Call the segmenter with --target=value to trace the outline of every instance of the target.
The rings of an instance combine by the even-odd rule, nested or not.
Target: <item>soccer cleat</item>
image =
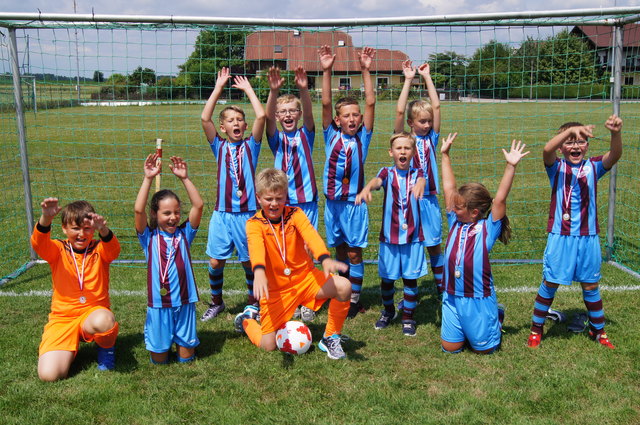
[[[563,312],[549,308],[546,318],[547,319],[560,323],[562,323],[566,321],[566,316]]]
[[[219,315],[219,314],[225,310],[225,306],[224,302],[220,304],[209,304],[209,308],[205,311],[200,320],[204,322],[212,319]]]
[[[353,302],[350,303],[349,310],[347,316],[347,318],[351,319],[355,317],[358,313],[362,313],[366,312],[362,304],[359,301],[355,303]]]
[[[567,330],[576,333],[582,333],[587,328],[588,322],[588,317],[586,313],[582,312],[583,313],[576,313],[573,318],[571,323],[567,326]]]
[[[395,310],[393,311],[382,310],[380,317],[377,321],[374,326],[376,330],[380,330],[385,328],[388,327],[391,322],[392,321],[397,317],[397,313]]]
[[[301,319],[305,322],[309,322],[314,320],[316,316],[316,312],[310,308],[301,305],[300,310],[300,315]]]
[[[327,353],[327,356],[331,359],[337,360],[346,358],[346,355],[343,350],[341,343],[341,336],[336,334],[327,337],[323,337],[318,344],[318,348],[322,351]]]
[[[105,348],[97,346],[97,357],[98,369],[102,371],[113,370],[115,367],[115,347]]]
[[[257,307],[253,305],[247,305],[243,311],[237,315],[234,319],[234,328],[236,332],[240,333],[244,333],[244,329],[243,324],[244,319],[252,319],[256,320],[259,315],[259,311]]]
[[[596,335],[593,331],[589,330],[589,336],[594,340],[598,342],[602,345],[611,349],[615,349],[615,347],[610,341],[606,333],[602,332]]]
[[[408,336],[412,337],[416,335],[416,322],[413,320],[402,320],[402,331],[404,336]]]
[[[505,313],[506,307],[502,304],[498,303],[497,308],[498,306],[498,319],[501,332],[504,332],[503,328],[503,324],[505,317]]]
[[[527,344],[528,348],[538,348],[541,343],[541,334],[536,334],[538,333],[531,332],[528,339]]]

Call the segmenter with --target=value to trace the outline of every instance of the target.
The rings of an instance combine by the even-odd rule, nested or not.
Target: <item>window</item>
[[[351,77],[340,77],[339,82],[339,89],[342,90],[350,90],[351,88]]]
[[[274,45],[274,53],[281,53],[283,52],[282,47],[282,45]]]
[[[387,77],[377,77],[377,88],[380,89],[384,89],[388,88],[389,82],[389,78]]]
[[[634,77],[632,76],[628,76],[624,77],[624,85],[634,85]]]
[[[343,40],[338,40],[338,46],[345,46],[345,41]]]

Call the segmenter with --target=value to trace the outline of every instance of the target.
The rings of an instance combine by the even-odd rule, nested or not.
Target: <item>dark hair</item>
[[[150,199],[149,210],[150,208],[149,227],[153,229],[157,228],[157,213],[159,208],[159,204],[162,200],[166,199],[171,198],[175,199],[179,204],[181,203],[179,197],[172,191],[167,189],[163,189],[153,194],[151,201]]]
[[[336,102],[334,107],[336,115],[340,115],[340,109],[344,106],[351,105],[355,105],[359,107],[359,103],[357,99],[355,97],[347,96],[345,97],[339,98]]]
[[[61,221],[64,226],[68,225],[73,224],[81,225],[85,218],[89,218],[89,213],[95,213],[94,207],[88,202],[83,200],[71,202],[63,208],[61,212]]]
[[[568,122],[561,125],[558,130],[558,133],[560,133],[572,127],[579,127],[583,126],[583,124],[579,122]]]
[[[461,186],[458,191],[458,194],[464,199],[466,207],[469,210],[477,209],[479,213],[479,217],[483,219],[487,217],[491,209],[493,200],[487,188],[480,183],[468,183]],[[502,219],[502,227],[499,239],[503,244],[507,245],[511,237],[511,229],[510,222],[506,214]]]

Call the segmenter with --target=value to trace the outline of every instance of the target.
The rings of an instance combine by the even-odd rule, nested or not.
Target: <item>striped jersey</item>
[[[600,232],[597,215],[597,182],[607,171],[602,162],[602,156],[586,159],[580,164],[574,165],[561,158],[557,158],[555,163],[546,169],[552,189],[547,232],[556,234],[577,236],[596,235]]]
[[[416,143],[416,152],[413,158],[413,167],[422,169],[426,180],[426,184],[424,196],[439,194],[439,185],[438,168],[436,160],[436,148],[438,144],[440,134],[431,129],[427,135],[423,136],[415,135]]]
[[[232,143],[225,139],[216,136],[210,146],[217,161],[217,189],[215,210],[227,212],[252,212],[257,210],[257,203],[254,183],[255,175],[261,144],[251,136],[237,143]]]
[[[455,212],[448,210],[447,215],[449,227],[449,232],[446,243],[445,252],[444,278],[443,282],[447,293],[457,296],[480,298],[491,296],[494,292],[493,278],[489,258],[489,253],[501,233],[502,227],[502,220],[494,221],[491,213],[486,220],[485,218],[474,223],[463,223],[458,221]]]
[[[153,308],[176,307],[195,302],[199,299],[194,275],[191,262],[190,247],[197,233],[197,229],[192,228],[188,220],[178,227],[174,234],[167,233],[158,228],[154,229],[147,227],[142,234],[137,235],[144,252],[147,263],[147,280],[148,306]]]
[[[293,205],[310,202],[317,202],[318,198],[315,176],[312,159],[312,155],[315,133],[307,130],[304,126],[291,133],[282,132],[276,129],[275,134],[268,138],[269,146],[275,157],[274,168],[280,169],[286,173],[289,182],[288,191],[288,201],[289,205]]]
[[[382,222],[379,239],[382,242],[393,244],[404,244],[424,240],[420,217],[419,203],[411,193],[411,191],[415,185],[418,178],[424,177],[421,169],[410,168],[409,170],[400,170],[394,167],[383,167],[376,176],[381,179],[384,192]]]
[[[323,174],[324,194],[328,200],[355,201],[356,195],[364,188],[364,167],[372,134],[372,132],[361,126],[354,136],[345,135],[333,121],[324,131],[326,161]]]

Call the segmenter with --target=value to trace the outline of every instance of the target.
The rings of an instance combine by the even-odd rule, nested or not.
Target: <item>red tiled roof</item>
[[[589,38],[594,45],[599,48],[606,48],[612,46],[613,31],[613,27],[609,26],[577,26],[576,28]],[[640,46],[640,24],[628,24],[623,27],[623,47],[636,47]]]
[[[322,72],[317,51],[324,44],[331,46],[336,58],[333,68],[334,72],[360,72],[360,67],[357,56],[358,47],[354,46],[350,35],[341,31],[326,32],[282,31],[259,31],[248,35],[246,39],[245,52],[245,60],[252,61],[287,60],[287,70],[293,70],[301,65],[308,72]],[[378,72],[401,71],[403,61],[409,59],[408,55],[399,50],[377,49],[371,69],[372,72]],[[282,53],[276,53],[276,46],[281,49]]]

